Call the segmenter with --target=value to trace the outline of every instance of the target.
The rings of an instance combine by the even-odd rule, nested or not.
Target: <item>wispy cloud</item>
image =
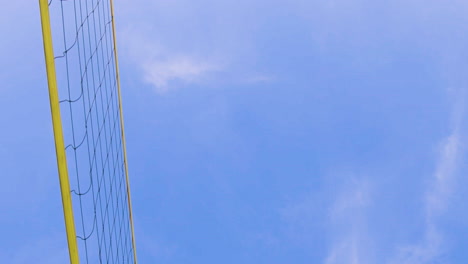
[[[325,261],[326,264],[345,263],[354,264],[358,264],[362,263],[360,254],[359,249],[359,243],[356,238],[357,238],[357,234],[353,234],[342,241],[334,245],[327,258]]]
[[[126,40],[124,43],[124,52],[137,67],[140,72],[143,81],[151,85],[157,93],[162,94],[169,92],[183,85],[204,84],[216,82],[223,79],[222,83],[228,82],[236,84],[247,84],[270,83],[275,81],[275,77],[270,74],[260,73],[249,71],[246,72],[238,70],[232,63],[230,59],[218,54],[213,54],[175,50],[169,48],[150,38],[146,38],[143,34],[137,31],[128,30],[122,34]]]
[[[363,179],[359,179],[353,178],[350,182],[346,184],[342,192],[338,194],[337,198],[330,209],[330,223],[332,236],[330,249],[324,263],[329,264],[349,263],[353,264],[372,263],[371,259],[369,238],[366,226],[366,213],[367,209],[371,204],[371,190],[369,182]]]
[[[451,134],[443,140],[439,152],[439,156],[434,174],[431,176],[430,183],[424,196],[425,212],[425,226],[424,235],[420,243],[400,248],[397,257],[390,263],[401,264],[416,264],[433,263],[443,257],[444,253],[447,249],[444,240],[444,235],[438,224],[439,219],[447,209],[451,195],[453,195],[457,178],[457,172],[458,162],[462,154],[462,148],[460,128],[464,110],[464,101],[462,100],[455,105],[452,118],[453,126]],[[461,94],[460,98],[464,98]]]
[[[263,0],[256,2],[243,0],[239,1],[229,1],[214,5],[209,1],[203,0],[196,5],[192,5],[190,1],[154,1],[150,3],[140,0],[135,1],[123,1],[121,11],[123,19],[128,18],[126,23],[118,34],[122,44],[121,58],[124,63],[127,58],[140,73],[141,80],[153,86],[155,91],[159,93],[167,93],[183,85],[198,84],[221,84],[217,86],[248,85],[270,83],[277,80],[277,73],[273,73],[261,66],[262,53],[265,48],[263,44],[256,43],[260,37],[258,30],[264,26],[265,20],[273,19],[268,14],[273,11],[267,8],[263,14],[252,11],[271,3]],[[284,5],[272,5],[276,8],[290,8]],[[265,34],[269,31],[265,29],[261,34]]]
[[[220,67],[214,63],[201,60],[198,60],[188,56],[178,56],[176,57],[161,59],[155,59],[145,62],[142,66],[145,81],[153,85],[156,91],[160,93],[166,93],[170,88],[169,83],[178,81],[189,84],[198,82],[204,79],[207,75],[220,69]]]
[[[139,30],[129,28],[122,32],[123,46],[123,53],[126,59],[137,67],[143,81],[153,86],[156,92],[161,94],[166,93],[180,85],[199,83],[210,79],[210,75],[220,71],[224,68],[223,64],[208,55],[202,56],[199,54],[192,52],[171,49],[150,37],[146,37],[144,33]]]

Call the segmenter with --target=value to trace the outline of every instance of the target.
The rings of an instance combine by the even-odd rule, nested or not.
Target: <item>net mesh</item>
[[[121,131],[120,109],[113,38],[111,4],[109,0],[53,0],[49,2],[57,76],[69,174],[78,244],[81,263],[134,263],[131,228],[126,181],[123,142]]]

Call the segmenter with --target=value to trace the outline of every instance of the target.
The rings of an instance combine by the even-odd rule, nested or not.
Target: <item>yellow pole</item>
[[[112,30],[113,36],[114,54],[115,62],[116,76],[118,95],[120,116],[121,130],[122,142],[124,163],[126,179],[127,193],[127,198],[129,210],[129,218],[131,228],[132,242],[134,261],[135,264],[137,264],[137,259],[136,250],[134,229],[132,207],[130,191],[130,185],[128,173],[127,157],[126,150],[126,145],[124,129],[124,123],[123,116],[122,103],[120,83],[119,69],[118,62],[116,39],[115,21],[113,0],[110,0],[111,13],[112,19]]]
[[[70,264],[79,264],[79,258],[74,220],[72,202],[68,174],[66,157],[62,127],[59,101],[56,77],[55,64],[53,51],[52,36],[50,24],[50,20],[48,2],[47,0],[39,0],[43,39],[44,50],[48,83],[49,95],[52,119],[56,153],[58,167],[62,201],[69,250]]]

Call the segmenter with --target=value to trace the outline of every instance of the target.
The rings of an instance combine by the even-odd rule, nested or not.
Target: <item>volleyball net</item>
[[[39,0],[50,101],[63,207],[70,259],[71,264],[86,263],[137,263],[135,245],[126,153],[115,30],[113,0]]]

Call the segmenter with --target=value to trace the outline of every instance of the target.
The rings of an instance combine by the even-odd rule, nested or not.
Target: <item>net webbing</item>
[[[121,131],[120,112],[116,71],[116,61],[114,50],[111,7],[109,0],[51,0],[49,6],[56,55],[55,59],[65,139],[66,150],[78,245],[81,263],[134,263],[133,255],[132,236],[126,181],[123,141]]]

